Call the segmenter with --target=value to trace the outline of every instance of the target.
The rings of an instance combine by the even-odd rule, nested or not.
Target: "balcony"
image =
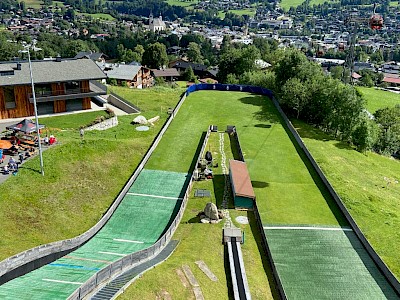
[[[106,95],[107,91],[106,87],[100,83],[94,81],[89,83],[89,89],[85,90],[78,89],[71,89],[56,91],[45,91],[35,92],[36,100],[37,103],[43,102],[47,102],[61,100],[67,100],[84,98],[89,97],[93,97],[101,95]],[[33,93],[28,94],[30,104],[33,103]]]

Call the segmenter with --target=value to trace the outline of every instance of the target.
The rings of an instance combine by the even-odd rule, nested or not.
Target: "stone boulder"
[[[210,202],[208,204],[207,202],[205,209],[204,208],[204,213],[208,219],[209,218],[211,220],[219,220],[219,216],[217,207],[214,203]]]

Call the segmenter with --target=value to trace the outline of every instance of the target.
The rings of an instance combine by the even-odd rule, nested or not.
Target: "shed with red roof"
[[[241,161],[235,160],[230,160],[229,164],[230,178],[232,186],[234,199],[235,209],[253,209],[253,204],[255,200],[255,194],[251,182],[250,176],[247,169],[246,163]]]

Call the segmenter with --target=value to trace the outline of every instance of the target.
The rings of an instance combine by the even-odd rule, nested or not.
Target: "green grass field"
[[[93,19],[99,19],[103,20],[112,21],[116,19],[109,14],[101,13],[92,14],[86,13],[80,13],[77,15],[82,15],[87,17],[91,17]]]
[[[187,1],[179,0],[167,0],[166,2],[170,5],[186,7],[197,5],[196,4],[200,1],[196,0],[191,0]]]
[[[303,0],[281,0],[280,4],[281,8],[286,9],[284,10],[289,10],[289,9],[291,6],[296,7],[300,5],[305,1]],[[310,3],[311,6],[321,4],[327,2],[332,2],[330,3],[339,2],[336,0],[311,0]]]
[[[379,109],[387,107],[393,107],[400,104],[400,95],[392,92],[381,90],[373,88],[361,87],[357,87],[357,89],[363,96],[366,101],[368,111],[372,113]]]
[[[344,222],[338,212],[332,213],[328,204],[330,200],[324,190],[319,189],[288,136],[271,101],[266,101],[267,98],[246,93],[201,91],[192,94],[184,104],[177,117],[171,125],[147,164],[147,168],[184,172],[188,172],[202,132],[209,124],[214,124],[221,128],[225,128],[229,124],[236,124],[242,142],[248,156],[246,160],[252,177],[257,184],[255,191],[258,198],[265,200],[258,203],[261,212],[268,212],[268,223],[311,224],[338,224]],[[298,198],[307,199],[307,203],[303,203]]]
[[[42,178],[35,170],[39,170],[39,163],[37,158],[25,163],[17,176],[9,178],[0,189],[0,218],[3,226],[0,235],[0,259],[37,245],[77,235],[92,226],[107,208],[142,157],[166,117],[167,108],[174,106],[183,90],[162,88],[141,90],[113,87],[112,90],[142,108],[144,116],[148,118],[159,114],[162,119],[152,130],[144,133],[135,132],[130,122],[135,116],[120,117],[118,127],[102,132],[86,132],[84,142],[80,141],[77,127],[95,118],[96,113],[90,115],[82,114],[41,120],[59,140],[61,144],[44,152],[46,177]],[[261,217],[270,223],[323,224],[344,225],[343,217],[336,211],[332,214],[329,199],[310,173],[283,128],[272,104],[263,97],[245,93],[204,91],[190,95],[145,168],[151,169],[187,172],[200,141],[201,134],[211,124],[216,124],[221,131],[229,124],[236,124],[258,199],[268,199],[259,203],[260,210],[269,212]],[[294,122],[305,142],[371,243],[396,275],[400,276],[400,264],[396,251],[400,246],[400,235],[397,230],[400,224],[400,185],[394,182],[400,172],[400,162],[370,153],[363,155],[343,144],[331,140],[320,132],[302,123]],[[195,223],[197,213],[204,208],[203,199],[191,199],[175,238],[181,238],[181,243],[173,256],[163,264],[145,274],[127,290],[125,299],[154,299],[163,287],[174,295],[173,299],[190,299],[191,292],[184,289],[174,271],[185,262],[191,266],[201,284],[207,299],[215,295],[228,298],[222,253],[220,224],[210,228],[206,235],[203,225]],[[258,251],[259,245],[254,221],[243,226],[249,241],[243,248],[245,264],[254,266],[248,275],[253,299],[271,299],[266,268]],[[214,285],[200,272],[194,262],[199,258],[199,254],[222,281]],[[218,184],[210,186],[211,182],[200,182],[198,187],[204,187],[213,191],[217,202]],[[221,289],[221,293],[211,294],[214,289]],[[300,201],[307,198],[307,203]],[[209,239],[204,242],[204,235]],[[250,222],[253,216],[249,213]]]
[[[398,229],[400,225],[400,185],[393,182],[400,179],[400,161],[372,153],[362,154],[351,148],[346,144],[333,140],[318,130],[301,122],[293,122],[313,156],[320,166],[333,186],[340,196],[365,235],[396,276],[400,279],[400,262],[398,252],[394,250],[400,248],[400,233]]]
[[[400,1],[390,1],[390,6],[392,7],[396,7],[400,5],[399,2]]]
[[[42,0],[27,0],[25,1],[24,1],[26,5],[26,7],[31,7],[37,9],[42,7],[40,6],[44,3],[43,2]]]
[[[87,124],[103,112],[85,113],[59,117],[43,118],[40,123],[45,124],[49,133],[54,134],[59,141],[58,145],[47,150],[43,153],[45,176],[39,174],[39,161],[38,157],[24,163],[16,176],[12,176],[0,185],[0,217],[2,228],[0,235],[0,260],[35,246],[76,236],[93,226],[108,208],[147,150],[154,137],[167,117],[167,113],[160,114],[158,103],[173,107],[180,98],[181,90],[175,89],[164,93],[168,96],[161,99],[159,91],[148,90],[146,94],[140,92],[140,104],[146,117],[160,115],[160,120],[149,132],[137,132],[130,123],[136,115],[131,115],[119,117],[119,126],[105,131],[94,131],[86,132],[84,142],[80,140],[78,129],[80,125]],[[135,99],[136,90],[126,89],[126,94]]]
[[[230,281],[225,274],[230,272],[227,258],[225,254],[226,250],[221,242],[221,237],[223,222],[213,225],[200,223],[197,214],[203,210],[207,202],[221,204],[224,185],[224,181],[222,176],[221,159],[219,148],[219,137],[218,133],[212,133],[206,149],[212,152],[214,160],[219,164],[218,168],[213,168],[214,176],[213,180],[195,182],[191,194],[184,216],[173,239],[179,239],[180,243],[171,257],[164,263],[149,271],[139,278],[120,298],[125,299],[154,299],[165,290],[171,295],[172,299],[190,299],[192,294],[191,290],[184,287],[175,271],[185,264],[190,266],[199,282],[205,299],[231,299]],[[230,213],[235,225],[241,228],[245,233],[245,242],[242,247],[243,255],[250,288],[253,299],[273,299],[267,275],[271,276],[271,272],[266,266],[268,262],[261,255],[259,250],[261,246],[261,237],[256,228],[255,220],[252,213],[241,212],[230,209]],[[200,270],[194,262],[202,259],[218,278],[218,282],[212,282]],[[229,137],[224,133],[224,149],[227,160],[233,159]],[[197,188],[208,189],[211,193],[211,198],[194,198],[194,192]],[[240,225],[233,219],[240,215],[249,217],[250,225]],[[229,207],[233,207],[231,196]],[[205,242],[204,236],[208,237]]]
[[[246,15],[250,16],[254,16],[256,12],[256,9],[254,8],[249,8],[247,9],[229,10],[230,13],[233,13],[240,16]],[[220,19],[224,19],[226,14],[225,12],[221,11],[219,11],[218,16]]]
[[[169,108],[174,107],[176,103],[170,100],[181,96],[185,90],[185,88],[177,88],[173,89],[165,87],[156,87],[149,89],[141,89],[134,90],[122,87],[112,86],[114,87],[109,87],[111,91],[119,95],[128,101],[142,109],[141,112],[145,117],[150,118],[156,116],[154,115],[166,114]]]
[[[308,183],[311,177],[297,153],[279,122],[274,107],[265,98],[243,93],[211,92],[196,92],[188,98],[147,165],[147,168],[171,170],[186,172],[196,148],[199,144],[199,135],[204,129],[204,124],[217,124],[221,130],[227,123],[236,125],[249,168],[261,212],[269,212],[261,217],[273,224],[291,223],[300,224],[318,224],[347,225],[334,205],[329,204],[329,197],[317,189],[315,183]],[[332,172],[330,179],[334,182],[347,182],[346,190],[338,189],[356,220],[386,262],[398,274],[399,265],[396,250],[399,245],[393,245],[392,240],[400,241],[397,231],[399,201],[398,186],[391,185],[385,191],[389,200],[379,213],[373,213],[380,208],[371,204],[369,199],[363,200],[359,198],[370,189],[378,191],[384,187],[381,179],[375,178],[370,164],[382,171],[392,167],[392,163],[399,163],[376,155],[360,170],[360,161],[364,161],[364,156],[355,151],[344,146],[338,146],[336,142],[307,138],[307,133],[316,134],[311,127],[301,127],[296,123],[307,143],[319,143],[316,147],[318,162],[322,163],[325,173]],[[193,262],[204,252],[208,258],[208,250],[196,237],[205,236],[209,237],[213,246],[217,239],[216,234],[209,230],[196,233],[194,228],[203,226],[191,223],[202,206],[196,198],[189,202],[183,221],[177,232],[176,237],[182,238],[181,244],[171,258],[166,263],[147,273],[128,289],[122,299],[134,299],[143,294],[145,299],[157,297],[163,289],[169,291],[174,298],[187,299],[189,294],[182,294],[182,286],[174,270],[185,262],[193,268],[200,280],[207,279],[196,268]],[[324,163],[333,157],[343,169],[338,173],[333,164],[326,168]],[[393,179],[399,172],[399,166],[395,164],[395,168],[385,175]],[[261,266],[248,274],[250,283],[254,280],[253,276],[262,272]],[[222,262],[209,259],[207,262],[213,271]],[[179,291],[164,284],[165,278],[179,286]],[[256,298],[252,288],[253,298],[267,299],[265,292],[260,291]],[[195,183],[202,188],[213,190],[208,183]],[[214,194],[218,203],[218,193],[214,185]],[[342,156],[353,156],[353,160],[347,159],[343,160]],[[381,236],[381,228],[386,226],[386,232]],[[183,235],[186,230],[190,232],[187,237]],[[387,162],[380,167],[380,160]],[[199,250],[194,252],[190,245]],[[260,199],[268,199],[264,204]],[[212,246],[213,249],[220,249],[220,247]],[[323,161],[318,157],[323,154]],[[302,198],[307,199],[303,205]],[[350,194],[345,194],[347,188]],[[333,208],[333,214],[329,207]],[[375,228],[379,224],[380,228]]]

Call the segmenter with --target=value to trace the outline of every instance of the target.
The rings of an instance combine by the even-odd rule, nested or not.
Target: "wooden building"
[[[249,210],[253,209],[253,204],[256,198],[254,192],[250,178],[247,168],[246,163],[241,161],[235,160],[229,160],[229,173],[233,192],[234,200],[234,204],[236,209],[245,209]]]
[[[167,69],[151,69],[151,72],[154,78],[162,78],[166,81],[171,82],[175,80],[179,80],[179,79],[181,76],[178,70],[174,68],[169,68]]]
[[[113,64],[109,63],[97,63],[109,79],[115,79],[118,85],[123,85],[124,82],[128,87],[135,88],[143,88],[152,87],[154,79],[149,69],[140,65],[123,64],[117,63]]]
[[[33,75],[38,114],[47,114],[86,109],[91,109],[91,98],[100,95],[106,94],[106,90],[100,88],[94,81],[106,78],[106,76],[96,64],[91,60],[62,60],[58,58],[57,60],[36,61],[32,61],[32,71]],[[29,66],[28,62],[8,62],[0,63],[0,119],[34,116],[33,96],[31,86]]]

